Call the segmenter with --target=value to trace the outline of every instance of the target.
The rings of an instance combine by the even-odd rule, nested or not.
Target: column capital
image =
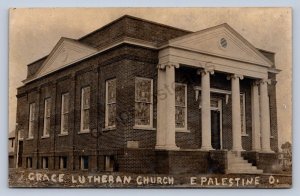
[[[252,82],[252,86],[259,86],[260,82],[260,80],[253,80]]]
[[[209,74],[213,75],[214,73],[214,66],[212,65],[208,66],[206,66],[202,68],[197,70],[197,74],[202,76],[208,74]]]
[[[244,76],[239,74],[231,74],[226,77],[228,81],[229,80],[234,79],[238,79],[243,80],[244,78]]]
[[[157,67],[159,69],[164,70],[168,67],[172,67],[179,68],[180,67],[179,63],[175,63],[169,62],[170,63],[158,64]]]
[[[266,78],[262,79],[258,82],[261,84],[271,84],[272,80],[271,82],[271,79],[264,79]]]

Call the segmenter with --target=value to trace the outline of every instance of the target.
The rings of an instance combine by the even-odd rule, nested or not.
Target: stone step
[[[255,174],[259,174],[263,173],[263,170],[258,169],[256,168],[258,167],[254,166],[246,160],[241,156],[231,152],[228,152],[228,157],[227,155],[228,163],[228,168],[226,172],[229,173],[234,173]]]
[[[254,170],[242,169],[244,170],[233,169],[229,169],[225,172],[228,174],[232,174],[236,173],[241,174],[262,174],[263,172],[263,170],[256,169]]]
[[[246,168],[249,168],[254,167],[252,164],[248,163],[247,164],[241,163],[233,163],[235,164],[230,164],[230,167],[235,168],[233,167],[237,167],[244,168],[242,167]]]
[[[227,161],[229,162],[227,163],[231,164],[240,163],[246,164],[250,163],[246,160],[242,159],[231,159]]]

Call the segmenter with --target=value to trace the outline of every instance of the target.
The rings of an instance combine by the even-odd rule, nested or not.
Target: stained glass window
[[[66,93],[62,95],[62,100],[61,117],[61,134],[66,134],[68,133],[69,115],[69,93]]]
[[[46,98],[44,104],[45,104],[44,107],[45,111],[44,109],[44,125],[43,136],[49,136],[50,130],[50,125],[51,109],[51,98]]]
[[[33,135],[35,123],[35,103],[31,103],[29,109],[29,121],[28,134],[28,138],[33,138]]]
[[[142,78],[136,78],[135,81],[135,125],[138,126],[143,126],[152,127],[152,109],[153,105],[152,92],[153,84],[152,79]]]
[[[186,128],[186,108],[186,85],[184,84],[177,84],[179,83],[175,84],[175,118],[176,128]]]
[[[81,106],[81,131],[89,131],[89,120],[90,102],[90,88],[89,86],[87,87],[82,88]]]
[[[115,127],[116,123],[116,79],[114,79],[106,81],[106,123],[106,127]]]

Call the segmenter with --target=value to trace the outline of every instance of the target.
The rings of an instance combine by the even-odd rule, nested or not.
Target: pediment
[[[97,52],[97,49],[90,47],[79,42],[75,40],[67,38],[61,38],[42,65],[40,69],[36,73],[35,77],[40,77],[48,74],[52,72],[60,69],[75,62],[96,52]]]
[[[223,24],[218,26],[217,26],[200,31],[183,36],[169,41],[168,45],[172,47],[180,48],[201,53],[217,56],[221,57],[250,63],[268,67],[271,67],[273,63],[268,59],[261,53],[251,44],[227,24]]]

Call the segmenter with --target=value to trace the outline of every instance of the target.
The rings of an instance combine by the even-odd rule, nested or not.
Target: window
[[[82,170],[87,170],[89,166],[89,157],[87,156],[81,156],[80,159],[80,166]]]
[[[84,87],[83,89],[82,87],[81,98],[81,127],[80,132],[89,132],[89,120],[90,102],[90,87]]]
[[[64,93],[66,94],[62,94],[61,112],[61,134],[68,134],[69,122],[69,93]]]
[[[181,130],[186,130],[187,128],[187,88],[186,84],[175,83],[175,117],[176,129]]]
[[[15,147],[14,146],[14,139],[11,139],[11,148]]]
[[[33,134],[35,125],[35,103],[31,103],[29,109],[29,125],[28,134],[28,138],[33,138]]]
[[[106,116],[105,123],[105,127],[109,128],[110,127],[115,127],[116,125],[116,79],[114,79],[106,81],[106,113],[105,118]]]
[[[245,93],[241,93],[240,96],[240,101],[241,117],[241,125],[242,135],[247,135],[246,130],[246,122],[245,107]]]
[[[23,140],[24,136],[24,130],[22,129],[23,130],[19,130],[18,135],[18,140]]]
[[[48,157],[42,157],[42,165],[43,169],[48,169]]]
[[[62,156],[58,159],[60,160],[60,164],[59,168],[62,169],[67,169],[67,157],[66,156]]]
[[[105,156],[105,171],[114,171],[114,156],[110,155],[109,156]]]
[[[152,97],[153,91],[153,81],[152,79],[142,78],[136,78],[135,81],[135,126],[140,127],[150,127],[150,129],[153,125],[153,95]]]
[[[26,164],[27,168],[32,168],[32,157],[27,157],[26,163],[27,165]]]
[[[43,137],[48,137],[50,132],[50,125],[51,109],[51,98],[47,98],[46,100],[45,98],[44,107],[44,124],[43,133]]]

